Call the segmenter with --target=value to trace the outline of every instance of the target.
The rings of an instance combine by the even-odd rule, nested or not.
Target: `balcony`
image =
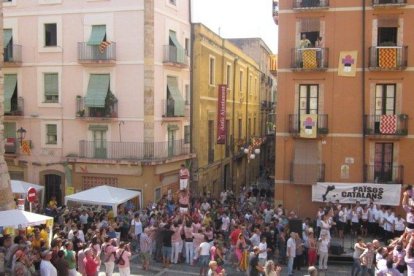
[[[370,56],[369,65],[369,69],[373,71],[396,71],[405,69],[407,66],[407,56],[408,50],[407,52],[408,46],[374,46],[369,48]]]
[[[85,97],[76,96],[76,117],[81,118],[109,118],[107,119],[113,118],[117,118],[118,116],[118,107],[116,98],[113,96],[114,100],[109,100],[107,96],[106,102],[104,107],[87,107],[85,104]]]
[[[270,110],[274,109],[274,102],[270,101],[262,101],[261,106],[261,110],[264,111],[272,111]]]
[[[24,99],[21,97],[13,97],[10,101],[10,112],[5,112],[4,115],[7,116],[23,116],[24,114]]]
[[[164,58],[163,63],[167,65],[170,65],[176,67],[183,68],[188,67],[189,63],[189,59],[188,54],[187,54],[185,49],[181,48],[178,48],[174,46],[168,45],[164,45]]]
[[[317,182],[325,182],[325,164],[304,164],[292,162],[291,165],[291,175],[290,173],[291,178],[290,179],[292,183],[297,184],[313,185]]]
[[[274,21],[276,25],[278,25],[279,19],[279,0],[273,0],[272,11]]]
[[[5,138],[5,145],[4,143],[5,150],[5,154],[9,154],[13,155],[18,154],[19,144],[16,138]]]
[[[404,114],[397,115],[364,115],[365,121],[365,128],[364,133],[367,135],[374,136],[378,135],[382,138],[387,137],[393,137],[408,136],[408,115]]]
[[[329,0],[294,0],[293,3],[293,9],[296,10],[304,10],[308,11],[309,10],[313,10],[328,9],[329,7]]]
[[[82,64],[90,64],[94,65],[99,64],[103,64],[107,65],[110,64],[114,64],[116,60],[116,43],[112,42],[104,47],[104,45],[90,45],[86,42],[78,42],[78,62]]]
[[[296,137],[300,137],[301,135],[301,127],[300,116],[297,114],[290,114],[288,118],[289,118],[288,127],[289,125],[289,133],[294,136]],[[328,115],[326,114],[318,114],[317,117],[317,137],[320,137],[325,135],[329,133],[328,124]]]
[[[79,157],[82,158],[116,160],[151,161],[158,161],[184,155],[190,154],[190,145],[183,140],[179,140],[162,142],[144,143],[146,142],[121,142],[99,141],[89,141],[81,140],[79,143]]]
[[[16,67],[21,66],[22,60],[22,46],[20,45],[13,44],[9,44],[9,46],[5,48],[4,49],[4,66],[7,67]]]
[[[372,6],[375,8],[393,7],[405,6],[407,3],[407,1],[405,0],[372,0]]]
[[[328,48],[293,48],[292,51],[292,66],[293,70],[298,71],[324,71],[328,69]]]
[[[403,184],[403,180],[404,166],[400,165],[396,166],[392,164],[388,164],[385,162],[377,165],[365,165],[364,167],[365,173],[365,177],[364,182],[372,183],[395,184]]]

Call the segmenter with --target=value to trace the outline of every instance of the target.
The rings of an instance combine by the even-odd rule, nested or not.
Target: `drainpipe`
[[[249,66],[247,66],[246,75],[246,81],[247,85],[246,92],[246,124],[245,122],[246,128],[246,145],[247,143],[249,138],[250,132],[250,127],[248,123],[249,116],[248,111],[248,99],[250,91],[249,88],[250,83],[249,82],[250,77],[249,76],[250,72],[249,70]],[[245,164],[245,183],[246,189],[248,186],[248,179],[247,175],[248,169],[247,169],[250,157],[248,153]]]
[[[362,140],[362,167],[363,175],[362,173],[363,178],[362,181],[365,182],[367,173],[365,169],[365,162],[366,140],[366,134],[365,136],[366,123],[364,114],[365,112],[365,96],[366,98],[365,91],[365,86],[366,64],[366,58],[365,51],[366,45],[365,41],[366,27],[366,0],[362,0],[362,37],[361,42],[362,52],[361,50],[362,56],[362,78],[361,82],[362,100],[361,110],[362,112],[362,129],[363,127],[362,135],[363,133]]]
[[[192,68],[194,59],[193,51],[193,47],[195,39],[194,32],[194,27],[192,23],[192,0],[188,0],[189,6],[189,11],[190,33],[190,58],[190,71],[190,153],[194,153],[193,142],[193,115],[192,117],[194,105],[193,104],[193,87],[194,89],[193,80],[193,72]],[[193,166],[189,170],[193,173],[190,173],[192,176],[195,169]],[[193,187],[189,186],[193,189],[197,192],[198,192],[198,187],[194,187],[194,185],[191,186]],[[190,185],[192,182],[191,180]]]
[[[233,145],[235,138],[235,125],[236,121],[235,114],[235,97],[236,91],[235,87],[236,83],[236,66],[238,61],[238,57],[236,56],[233,61],[233,81],[232,90],[233,94],[232,101],[232,118],[233,122],[232,127],[233,139],[233,143],[231,143],[233,146],[233,148],[231,150],[231,157],[235,156],[234,155],[234,144]],[[234,161],[232,161],[231,164],[232,181],[231,183],[233,192],[234,190]]]

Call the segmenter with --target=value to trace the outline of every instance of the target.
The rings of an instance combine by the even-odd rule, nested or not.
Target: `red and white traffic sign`
[[[32,187],[30,187],[27,192],[27,200],[31,203],[35,202],[36,198],[37,198],[36,189]]]

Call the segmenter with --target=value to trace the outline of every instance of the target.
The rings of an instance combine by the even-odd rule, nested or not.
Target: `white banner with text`
[[[312,202],[334,202],[338,199],[340,203],[353,204],[358,201],[362,204],[366,204],[372,202],[384,205],[388,205],[395,206],[400,205],[401,188],[402,184],[386,184],[364,183],[318,183],[312,186]]]

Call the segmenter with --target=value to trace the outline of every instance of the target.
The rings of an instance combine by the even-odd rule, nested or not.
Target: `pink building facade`
[[[179,165],[192,158],[189,141],[190,125],[189,107],[190,97],[190,66],[189,62],[190,38],[189,0],[162,0],[158,1],[136,0],[12,0],[3,3],[4,10],[5,78],[5,120],[6,156],[11,177],[45,185],[47,201],[52,195],[62,202],[65,194],[99,185],[109,185],[142,191],[143,196],[139,200],[139,204],[156,200],[166,193],[171,193],[178,181]]]

